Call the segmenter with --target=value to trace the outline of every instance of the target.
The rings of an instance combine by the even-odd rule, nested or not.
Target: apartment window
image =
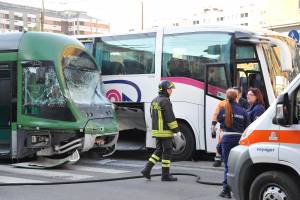
[[[220,17],[220,21],[224,21],[224,17]]]
[[[244,16],[244,13],[241,13],[241,18],[245,17]]]
[[[17,20],[22,21],[24,19],[22,17],[18,16],[15,15],[14,18],[14,20]]]
[[[27,21],[28,19],[28,22],[36,23],[36,18],[28,17]]]
[[[196,20],[194,21],[193,22],[194,25],[199,24],[199,20]]]
[[[15,26],[15,28],[13,29],[20,31],[24,30],[23,29],[23,26]]]
[[[248,18],[248,13],[244,13],[246,18],[247,16]]]

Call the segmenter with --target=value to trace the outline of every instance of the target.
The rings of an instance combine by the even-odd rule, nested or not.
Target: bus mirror
[[[284,126],[288,125],[290,120],[289,119],[290,114],[289,103],[289,98],[287,93],[286,93],[279,96],[278,99],[276,107],[276,114],[274,120],[273,118],[273,123],[276,124],[278,124]]]
[[[279,53],[279,58],[281,66],[282,71],[292,71],[292,55],[290,50],[287,44],[279,39],[271,38],[270,40],[272,44],[278,47],[280,52]]]

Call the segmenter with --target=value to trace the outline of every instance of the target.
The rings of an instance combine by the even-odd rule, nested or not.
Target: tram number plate
[[[49,146],[49,135],[32,135],[31,138],[31,146],[34,147],[42,147]]]

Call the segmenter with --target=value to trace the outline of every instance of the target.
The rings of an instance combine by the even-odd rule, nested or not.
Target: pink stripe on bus
[[[164,77],[160,79],[163,80],[167,80],[171,81],[175,83],[179,83],[196,87],[197,88],[204,90],[205,86],[205,83],[197,80],[185,77]],[[225,94],[226,92],[226,90],[222,88],[214,86],[213,86],[209,84],[208,87],[208,93],[212,95],[218,96],[219,93],[221,93]]]
[[[175,83],[182,83],[184,84],[193,86],[198,88],[203,89],[205,88],[205,84],[202,82],[198,81],[194,79],[183,77],[164,77],[160,79],[164,80],[168,80],[171,81]]]

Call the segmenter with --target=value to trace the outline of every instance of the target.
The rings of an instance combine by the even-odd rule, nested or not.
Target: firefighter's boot
[[[151,171],[154,165],[154,163],[150,161],[149,160],[144,168],[141,172],[144,177],[150,180],[151,178],[151,174],[150,176],[151,172]]]
[[[162,167],[162,174],[161,181],[177,181],[177,178],[172,176],[169,171],[170,171],[170,168],[168,167]]]

